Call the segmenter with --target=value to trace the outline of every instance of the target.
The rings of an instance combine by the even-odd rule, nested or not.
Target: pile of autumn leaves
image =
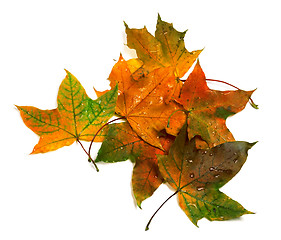
[[[111,90],[103,92],[96,91],[99,99],[93,100],[88,97],[83,87],[73,75],[67,71],[67,75],[60,86],[57,99],[58,107],[52,110],[41,110],[34,107],[17,106],[24,122],[30,129],[40,136],[40,140],[31,153],[44,153],[78,142],[82,147],[98,170],[96,163],[101,162],[118,162],[130,159],[134,164],[132,179],[132,185],[135,198],[139,208],[143,200],[151,196],[156,189],[164,182],[168,183],[175,189],[179,199],[179,205],[196,226],[199,219],[205,217],[210,220],[222,220],[235,218],[250,212],[245,209],[238,203],[219,191],[221,187],[236,175],[246,160],[248,150],[254,145],[246,142],[236,142],[233,136],[226,126],[225,122],[228,117],[244,109],[253,92],[240,90],[230,91],[220,91],[208,89],[205,76],[197,60],[192,72],[185,81],[181,79],[193,65],[202,50],[188,52],[185,47],[184,40],[185,32],[177,32],[172,25],[163,21],[159,16],[154,37],[145,29],[130,29],[125,23],[128,47],[136,50],[138,58],[125,61],[121,55],[111,72],[109,78]],[[88,141],[103,142],[95,160],[91,159],[90,150],[87,152],[80,141]],[[120,121],[109,121],[115,113]]]

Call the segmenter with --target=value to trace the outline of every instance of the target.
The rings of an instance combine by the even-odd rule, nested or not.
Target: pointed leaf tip
[[[66,69],[64,69],[67,75],[66,77],[70,77],[72,74]]]
[[[158,14],[158,21],[162,21],[159,13]]]
[[[129,28],[126,22],[124,21],[123,21],[125,28],[128,29]]]
[[[246,210],[248,211],[244,214],[255,214],[257,213],[253,212]]]
[[[258,144],[258,142],[257,140],[256,142],[250,143],[249,144],[251,149],[257,142]]]

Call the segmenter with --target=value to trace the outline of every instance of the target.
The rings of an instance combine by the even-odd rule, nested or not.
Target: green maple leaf
[[[70,145],[76,141],[84,140],[85,141],[91,141],[100,127],[108,121],[114,114],[115,110],[118,88],[117,86],[113,89],[97,99],[93,100],[88,97],[84,89],[80,83],[70,72],[66,71],[67,75],[60,86],[57,98],[58,107],[56,109],[48,110],[43,110],[29,106],[17,106],[23,120],[27,127],[40,136],[39,142],[35,146],[32,153],[43,153],[59,149],[61,147]],[[102,141],[104,137],[102,133],[100,133],[95,140],[98,141]]]
[[[123,123],[111,124],[109,125],[107,135],[97,155],[96,162],[106,162],[110,163],[124,161],[128,159],[135,163],[134,170],[133,168],[132,182],[133,192],[138,206],[141,207],[142,201],[150,197],[158,187],[162,184],[163,180],[158,168],[158,163],[156,154],[164,154],[164,151],[161,150],[150,145],[144,141],[133,131],[128,122],[121,122]],[[165,139],[161,138],[164,147],[168,146],[171,139],[167,138]]]

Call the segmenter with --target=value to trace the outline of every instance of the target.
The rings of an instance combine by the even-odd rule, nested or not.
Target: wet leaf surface
[[[241,90],[231,91],[219,91],[210,89],[207,85],[205,75],[198,61],[193,71],[183,85],[180,96],[174,100],[181,104],[188,113],[188,132],[189,140],[196,136],[200,136],[203,140],[207,142],[209,147],[215,146],[225,142],[234,141],[234,137],[227,127],[226,124],[226,119],[231,116],[243,110],[252,94],[255,91],[245,91]]]
[[[185,124],[171,148],[168,155],[162,156],[158,156],[159,166],[160,171],[165,180],[178,192],[179,202],[180,206],[192,222],[197,226],[197,221],[204,217],[211,221],[216,220],[224,220],[236,218],[242,215],[251,213],[238,203],[218,190],[235,176],[240,170],[246,160],[248,151],[255,143],[241,142],[232,142],[224,143],[213,148],[207,149],[197,149],[195,143],[195,139],[188,141],[186,126]]]

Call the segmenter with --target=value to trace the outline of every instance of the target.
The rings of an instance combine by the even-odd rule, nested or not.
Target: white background
[[[281,52],[280,15],[280,1],[151,1],[82,1],[60,1],[2,0],[0,4],[0,51],[1,97],[0,214],[0,240],[21,239],[69,239],[171,239],[235,239],[260,238],[280,239],[280,149],[280,56]],[[239,174],[221,190],[256,214],[244,216],[238,220],[219,222],[210,222],[205,219],[199,221],[199,229],[194,226],[179,207],[176,198],[171,199],[155,217],[148,232],[144,231],[146,223],[157,208],[172,192],[166,185],[161,186],[151,198],[143,202],[142,210],[137,208],[132,197],[130,181],[133,166],[129,161],[116,164],[99,164],[99,174],[87,161],[87,157],[77,144],[47,154],[29,155],[38,140],[37,136],[24,125],[14,105],[29,105],[44,109],[56,108],[56,99],[58,88],[65,75],[64,68],[74,74],[82,83],[90,97],[95,98],[93,86],[101,90],[107,86],[107,78],[114,63],[114,59],[118,59],[120,52],[128,59],[135,56],[133,51],[127,49],[123,20],[131,27],[140,28],[146,25],[149,31],[154,33],[158,12],[164,21],[173,22],[176,29],[182,31],[189,28],[185,40],[188,51],[205,48],[200,57],[200,63],[207,77],[227,81],[245,90],[258,89],[252,96],[261,109],[255,110],[248,105],[244,111],[229,119],[227,124],[237,140],[260,141],[249,152],[249,157]],[[94,155],[100,145],[95,144]]]

